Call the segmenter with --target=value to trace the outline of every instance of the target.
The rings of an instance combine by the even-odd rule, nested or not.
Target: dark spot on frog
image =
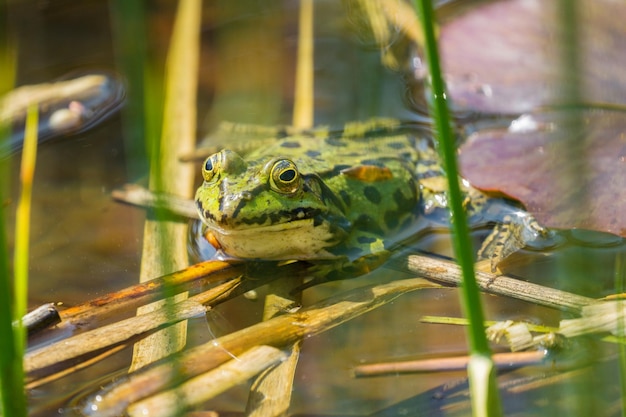
[[[398,212],[394,211],[389,211],[384,214],[384,219],[385,223],[389,229],[394,229],[398,226],[399,222],[398,216]]]
[[[351,198],[348,192],[347,191],[342,189],[339,193],[346,206],[348,206],[348,208],[351,204]]]
[[[262,215],[252,218],[242,219],[242,223],[247,224],[263,224],[266,222],[267,218],[267,214],[260,214]]]
[[[384,168],[385,166],[384,162],[380,160],[376,159],[364,159],[366,160],[362,160],[361,163],[363,165],[369,165],[381,168],[381,167]]]
[[[352,168],[352,165],[344,164],[338,164],[333,167],[333,169],[331,173],[332,176],[338,175],[342,173],[342,171],[347,169]]]
[[[309,150],[305,152],[305,155],[311,158],[315,158],[320,156],[321,154],[321,152],[313,150]]]
[[[414,218],[410,217],[408,218],[407,218],[403,221],[401,227],[400,225],[400,230],[404,230],[407,229],[412,226],[413,222],[414,222]]]
[[[337,138],[329,137],[330,138],[326,138],[325,141],[328,145],[338,147],[346,147],[347,145],[347,143],[346,142],[342,140]]]
[[[389,142],[391,143],[387,143],[386,146],[392,149],[398,150],[403,149],[406,147],[406,144],[401,142]]]
[[[415,198],[405,196],[402,191],[398,189],[393,194],[393,198],[397,206],[398,211],[402,212],[406,212],[411,211],[414,207],[416,203]]]
[[[354,223],[354,227],[359,230],[365,230],[372,233],[377,234],[383,236],[384,232],[374,218],[366,214],[361,214]]]
[[[363,191],[364,194],[367,199],[371,202],[375,204],[381,203],[382,197],[378,189],[372,186],[366,186]]]
[[[282,142],[280,146],[286,148],[300,148],[301,146],[302,145],[298,142],[295,142],[285,141],[286,142]]]
[[[275,134],[276,139],[280,139],[284,138],[288,136],[288,133],[284,127],[282,127],[278,129]]]
[[[363,236],[359,236],[357,239],[358,243],[365,244],[367,244],[375,242],[377,239],[373,237]]]

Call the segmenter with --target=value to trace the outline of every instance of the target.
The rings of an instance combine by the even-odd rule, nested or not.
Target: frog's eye
[[[202,168],[202,173],[203,177],[206,182],[210,182],[215,176],[217,172],[218,168],[217,154],[214,154],[206,159]]]
[[[270,179],[270,185],[273,190],[282,193],[293,193],[298,190],[300,183],[300,176],[296,166],[292,161],[284,159],[285,160],[280,160],[274,163],[271,170]]]

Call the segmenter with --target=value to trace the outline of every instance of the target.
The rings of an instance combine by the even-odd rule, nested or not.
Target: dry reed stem
[[[138,416],[166,417],[174,415],[181,410],[186,410],[198,405],[236,385],[243,383],[255,375],[285,359],[287,355],[281,350],[268,346],[258,346],[250,349],[239,356],[210,371],[195,377],[171,390],[165,391],[130,405],[127,410],[128,415],[132,417]]]
[[[43,378],[60,369],[66,368],[93,356],[101,355],[103,351],[114,348],[122,344],[128,344],[143,338],[159,329],[166,327],[183,320],[205,314],[207,309],[204,304],[220,302],[225,298],[235,296],[244,290],[236,291],[241,285],[241,279],[233,279],[178,303],[107,325],[48,345],[28,353],[25,357],[25,370],[29,373],[31,378]]]
[[[579,314],[584,306],[597,303],[597,300],[535,284],[506,276],[477,271],[476,276],[477,283],[480,289],[485,292],[514,298],[560,310]],[[416,255],[410,255],[408,261],[408,269],[421,276],[440,282],[456,285],[461,285],[462,277],[460,268],[453,262]]]
[[[142,305],[161,299],[165,286],[175,292],[181,292],[196,288],[202,288],[214,283],[233,278],[241,274],[242,266],[215,260],[209,260],[185,268],[179,271],[162,276],[94,299],[59,312],[62,322],[58,327],[63,328],[76,327],[80,330],[87,330],[95,327],[108,318],[133,310]]]
[[[470,356],[460,356],[458,357],[447,357],[409,361],[381,363],[375,363],[358,366],[354,368],[354,377],[368,377],[403,374],[460,371],[465,371],[470,360]],[[493,354],[492,357],[495,366],[499,369],[511,369],[526,366],[537,366],[541,365],[553,369],[555,365],[551,362],[545,363],[546,356],[544,352],[540,351],[530,351],[528,352],[502,353]]]

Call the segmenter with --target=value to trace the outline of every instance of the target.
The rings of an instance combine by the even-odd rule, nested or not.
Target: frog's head
[[[324,249],[343,241],[349,226],[342,203],[316,174],[303,174],[292,160],[285,158],[264,158],[247,162],[234,151],[224,150],[207,158],[202,168],[204,181],[197,191],[195,199],[200,217],[207,226],[209,232],[226,254],[237,258],[277,260],[296,259],[320,259],[334,257]]]

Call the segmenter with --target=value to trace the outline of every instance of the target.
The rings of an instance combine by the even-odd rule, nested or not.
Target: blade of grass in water
[[[24,417],[27,415],[23,381],[22,353],[17,350],[16,336],[14,333],[11,307],[12,303],[11,281],[8,264],[8,251],[6,239],[4,210],[8,186],[8,165],[6,160],[0,160],[0,341],[0,394],[1,402],[0,413],[6,416]],[[9,28],[6,10],[6,2],[1,1],[0,9],[0,94],[3,94],[13,88],[15,71],[15,53],[9,41]],[[9,131],[8,126],[0,126],[0,140],[7,140]]]
[[[24,354],[26,345],[26,331],[21,320],[27,311],[28,289],[29,243],[30,225],[30,217],[32,197],[32,188],[36,157],[38,134],[38,104],[30,105],[27,113],[25,138],[20,171],[21,191],[16,216],[16,224],[14,262],[13,319],[15,354],[14,372],[17,398],[11,400],[17,403],[21,410],[22,406],[26,416],[26,401],[23,388],[24,374],[22,358]]]
[[[620,386],[621,390],[622,416],[626,416],[626,344],[621,343],[618,344],[619,366]],[[615,289],[617,293],[622,293],[626,292],[626,256],[622,253],[617,255],[615,266]],[[622,334],[626,328],[626,324],[622,318],[618,324],[618,328]]]
[[[24,378],[23,359],[26,343],[26,332],[21,320],[27,311],[28,287],[28,273],[30,214],[33,176],[36,156],[38,121],[38,108],[36,104],[31,106],[28,110],[24,148],[22,156],[21,179],[22,188],[16,216],[16,230],[14,260],[13,311],[9,311],[11,300],[0,300],[4,307],[0,312],[3,318],[1,333],[6,344],[0,349],[2,357],[2,384],[3,408],[5,415],[16,416],[26,416],[26,401],[23,382]],[[0,272],[5,276],[6,290],[1,292],[9,297],[9,279],[4,236],[4,219],[0,219],[2,224],[2,239]]]
[[[179,1],[166,62],[162,127],[160,136],[148,136],[150,162],[150,188],[154,191],[180,195],[185,198],[191,198],[193,194],[193,182],[195,171],[193,165],[179,163],[178,154],[189,153],[193,150],[195,139],[196,115],[195,110],[198,69],[198,62],[201,4],[199,0]],[[188,264],[187,253],[187,224],[165,218],[158,209],[145,222],[141,275],[141,282],[184,268]],[[186,322],[181,322],[135,344],[132,371],[183,348],[186,342]],[[153,103],[145,102],[146,120],[146,134],[154,133],[157,127],[154,118],[158,110]],[[162,303],[154,303],[137,310],[144,314],[159,307]],[[147,99],[153,94],[153,89],[147,86],[144,90]],[[174,295],[169,287],[164,289],[164,296]],[[177,294],[176,301],[186,298],[186,294]],[[166,299],[165,303],[171,304],[174,300]],[[147,77],[147,82],[155,81]],[[153,75],[153,71],[146,74]]]
[[[147,63],[149,58],[146,38],[143,34],[148,33],[144,13],[145,3],[138,1],[114,0],[109,3],[112,23],[111,27],[116,53],[116,62],[125,77],[127,93],[126,102],[122,110],[124,145],[130,178],[141,177],[147,170],[147,157],[144,142],[146,135],[144,99],[145,95],[144,90],[147,86],[144,82]],[[161,120],[160,116],[155,120]]]
[[[472,396],[472,408],[474,416],[494,416],[502,414],[495,378],[494,367],[483,326],[484,318],[474,273],[472,244],[469,238],[469,230],[462,202],[456,158],[456,150],[448,110],[444,86],[442,78],[434,26],[435,17],[431,0],[415,0],[415,5],[421,17],[424,34],[426,56],[431,76],[431,99],[429,103],[430,110],[435,121],[439,140],[439,147],[447,176],[449,191],[448,196],[452,219],[455,254],[463,272],[463,283],[461,289],[464,311],[470,323],[468,330],[472,355],[468,369]]]
[[[28,287],[28,267],[31,201],[32,193],[32,186],[36,160],[38,125],[38,107],[35,103],[29,107],[27,116],[25,140],[23,149],[20,175],[21,185],[21,192],[16,215],[16,228],[14,262],[14,273],[15,277],[14,288],[14,326],[16,330],[17,351],[23,353],[25,349],[26,337],[25,330],[19,318],[23,317],[27,311]]]

